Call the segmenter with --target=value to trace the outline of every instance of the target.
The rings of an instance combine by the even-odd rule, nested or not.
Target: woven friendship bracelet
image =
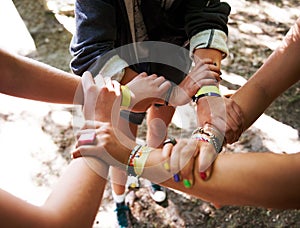
[[[192,138],[194,138],[194,139],[208,142],[213,145],[217,153],[220,153],[222,151],[222,147],[223,145],[218,137],[212,133],[204,130],[202,127],[200,127],[195,130],[194,130],[192,134]]]
[[[134,164],[134,170],[137,175],[140,176],[143,172],[145,165],[146,162],[148,157],[153,149],[150,147],[146,146],[142,146],[136,154],[135,154],[133,162]]]
[[[131,100],[131,93],[130,89],[126,86],[122,85],[121,87],[122,97],[121,106],[124,107],[128,108],[130,106]]]
[[[131,152],[129,156],[129,158],[127,164],[127,172],[128,176],[137,176],[136,172],[135,174],[134,165],[134,161],[133,161],[135,156],[138,152],[142,146],[142,145],[137,144]]]
[[[192,139],[193,139],[204,142],[209,142],[209,138],[208,140],[206,136],[205,138],[203,135],[204,134],[196,133],[192,135]]]

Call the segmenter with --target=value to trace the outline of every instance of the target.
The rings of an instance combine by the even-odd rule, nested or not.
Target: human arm
[[[218,156],[213,165],[213,174],[208,182],[202,180],[197,169],[185,170],[187,175],[181,174],[181,178],[179,182],[174,182],[173,175],[180,171],[189,161],[195,162],[195,167],[198,166],[197,152],[202,143],[193,139],[186,140],[184,139],[179,141],[173,149],[170,144],[166,144],[163,149],[168,151],[162,153],[162,149],[156,149],[152,148],[142,173],[142,177],[170,188],[178,190],[210,202],[216,203],[220,205],[245,205],[258,206],[270,208],[300,208],[299,192],[300,186],[298,179],[299,173],[300,153],[296,154],[277,154],[269,152],[259,153],[252,152],[242,153],[223,153]],[[106,161],[111,164],[120,168],[126,169],[129,155],[136,145],[136,143],[114,129],[107,123],[98,123],[97,132],[99,145],[90,146],[80,146],[73,154],[75,157],[80,156],[95,156]],[[183,183],[185,179],[194,185],[187,188]],[[167,161],[171,168],[167,171],[165,164]],[[192,171],[195,177],[190,176]],[[167,159],[171,153],[171,159]]]
[[[201,192],[198,196],[203,199],[221,205],[235,205],[244,206],[246,205],[270,208],[279,208],[284,209],[300,207],[299,195],[298,194],[300,185],[297,179],[300,171],[299,167],[300,157],[300,153],[294,154],[278,154],[270,152],[225,153],[219,155],[213,165],[213,175],[202,185],[201,179],[197,173],[197,169],[192,169],[195,176],[194,182],[195,186],[185,191],[197,196],[197,189]],[[181,141],[174,147],[172,151],[171,161],[177,161],[170,164],[175,169],[179,170],[178,161],[187,164],[188,160],[193,156],[197,150],[197,144],[201,147],[201,143],[190,139],[188,142]],[[185,170],[185,175],[181,178],[193,178],[189,176],[191,170]],[[198,163],[197,158],[194,162]],[[182,161],[178,158],[185,159]],[[175,148],[177,145],[179,150]],[[194,158],[189,161],[194,161]]]
[[[228,17],[230,13],[230,6],[225,2],[221,2],[217,0],[213,1],[204,1],[188,0],[186,4],[187,5],[186,20],[186,29],[189,35],[191,43],[190,52],[194,59],[195,65],[200,64],[202,59],[209,58],[216,66],[216,72],[220,72],[221,68],[221,60],[227,56],[228,52],[227,42],[228,30],[227,21],[228,23]],[[213,112],[206,101],[203,105],[203,103],[198,99],[197,106],[198,125],[202,127],[205,123],[203,119],[199,119],[199,116],[207,115],[201,111],[204,110],[210,110]],[[221,120],[217,120],[216,125],[217,129],[225,123]],[[218,82],[211,85],[214,85],[218,87]],[[211,113],[212,116],[217,114]],[[224,128],[220,128],[221,132]],[[206,98],[210,100],[210,97]],[[235,110],[231,107],[233,111]],[[235,127],[230,125],[229,125],[231,127]]]
[[[186,2],[186,30],[190,39],[190,53],[194,60],[196,69],[203,59],[210,59],[216,66],[215,72],[220,73],[221,65],[221,61],[228,53],[228,49],[226,44],[228,32],[227,23],[230,10],[230,6],[226,3],[218,1],[200,1],[190,0]],[[230,136],[237,138],[242,120],[242,118],[237,106],[230,100],[214,97],[207,96],[204,103],[202,98],[197,100],[197,124],[202,127],[207,123],[212,124],[217,129],[226,137]],[[210,151],[206,150],[201,153],[201,170],[205,171],[214,160],[217,154],[214,150]],[[200,86],[200,90],[205,88],[208,92],[213,92],[217,95],[219,80],[209,83],[210,87],[206,87],[207,84]],[[216,107],[211,105],[212,102],[222,104],[222,107]],[[229,115],[224,115],[225,111],[224,107],[230,110]],[[192,70],[190,74],[196,73]],[[231,142],[229,138],[228,142]],[[220,79],[218,74],[218,79]]]
[[[294,50],[299,50],[300,46],[300,28],[299,30],[300,18],[289,32],[282,43],[267,60],[259,70],[250,78],[248,82],[237,91],[231,98],[238,104],[244,116],[244,124],[241,129],[241,133],[249,127],[264,111],[275,98],[299,80],[300,69],[298,64],[299,54],[300,53]],[[207,149],[208,144],[202,146],[200,149],[200,154]],[[211,153],[212,159],[214,154]],[[202,101],[206,101],[205,99],[201,99]],[[186,175],[188,175],[186,171]]]
[[[106,178],[108,170],[108,166],[104,163],[94,158],[82,158],[72,162],[67,168],[57,184],[46,201],[42,206],[36,206],[22,200],[0,189],[0,202],[1,212],[0,217],[1,225],[7,227],[81,227],[91,227],[93,223],[101,201],[106,182]]]
[[[137,73],[128,68],[127,62],[117,53],[116,48],[124,44],[132,43],[129,25],[124,3],[123,2],[107,1],[79,0],[75,0],[75,31],[70,46],[70,51],[73,57],[74,57],[70,63],[72,71],[77,75],[81,75],[87,70],[91,72],[94,77],[100,72],[104,77],[113,77],[111,78],[120,82],[123,78],[125,83],[129,81],[138,74]]]
[[[245,117],[244,128],[245,131],[266,109],[277,97],[300,79],[300,67],[299,63],[300,53],[300,17],[289,31],[281,44],[270,56],[257,72],[249,79],[245,85],[238,89],[238,91],[232,95],[232,99],[239,105]]]
[[[108,170],[108,166],[104,163],[94,158],[83,158],[76,161],[72,161],[71,163],[60,178],[58,183],[44,204],[40,207],[32,205],[4,191],[0,190],[0,205],[1,211],[0,218],[2,226],[17,227],[23,226],[30,227],[91,227],[93,223],[101,201],[106,182]],[[83,77],[84,100],[87,101],[95,99],[98,97],[88,97],[94,94],[98,94],[99,91],[92,91],[96,88],[87,89],[86,87],[90,87],[86,77]],[[92,118],[94,110],[90,106],[94,104],[86,101],[83,110],[86,118]],[[105,104],[101,99],[99,109],[105,110]],[[103,116],[98,116],[99,119],[105,120]],[[107,90],[101,92],[110,94]],[[17,213],[18,219],[15,218]],[[106,99],[107,102],[111,101]]]
[[[82,99],[83,97],[80,85],[80,78],[71,74],[45,64],[29,58],[14,54],[0,48],[0,63],[1,75],[0,92],[9,95],[24,98],[47,102],[69,104],[82,104]],[[76,91],[77,96],[74,97]]]

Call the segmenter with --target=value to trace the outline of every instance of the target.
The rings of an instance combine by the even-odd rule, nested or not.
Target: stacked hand
[[[217,85],[219,81],[220,75],[218,68],[214,65],[212,61],[208,59],[204,59],[206,60],[200,61],[198,63],[178,86],[174,87],[170,100],[170,104],[174,106],[178,106],[186,104],[191,101],[192,98],[202,86],[209,85]]]
[[[161,76],[159,78],[158,76],[154,74],[147,76],[147,74],[145,73],[141,73],[126,85],[130,90],[131,92],[131,103],[129,107],[129,109],[136,111],[134,112],[139,112],[139,111],[143,112],[147,110],[153,103],[162,102],[163,96],[171,86],[171,83]]]

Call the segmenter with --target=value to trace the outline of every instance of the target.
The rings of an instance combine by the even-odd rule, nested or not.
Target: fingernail
[[[178,174],[175,174],[173,177],[173,178],[175,182],[179,182],[180,180],[180,178]]]
[[[184,178],[183,183],[186,188],[190,188],[191,186],[191,184],[189,180],[185,179]]]
[[[163,165],[163,166],[166,171],[170,171],[170,167],[168,162],[165,162]]]
[[[202,180],[206,180],[207,176],[205,172],[200,172],[200,176]]]

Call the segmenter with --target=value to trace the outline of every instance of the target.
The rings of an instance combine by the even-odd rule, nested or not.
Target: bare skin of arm
[[[47,102],[66,104],[74,104],[72,103],[82,104],[83,93],[79,89],[77,93],[78,97],[74,99],[75,92],[79,88],[81,80],[80,77],[74,75],[26,57],[12,54],[0,48],[0,63],[1,75],[0,92],[13,96]]]
[[[189,162],[195,162],[195,167],[199,166],[197,156],[202,143],[192,139],[185,140],[183,139],[173,148],[169,144],[165,145],[163,149],[153,149],[146,162],[142,177],[170,188],[176,189],[204,200],[222,205],[248,205],[265,207],[270,208],[300,208],[300,200],[299,196],[300,186],[299,180],[300,166],[300,153],[288,155],[286,154],[277,154],[268,152],[262,153],[223,153],[218,156],[212,167],[213,174],[208,181],[203,181],[200,177],[197,169],[193,169],[193,165],[188,165]],[[95,156],[114,166],[125,169],[131,150],[135,147],[136,143],[125,136],[118,132],[108,123],[104,123],[97,122],[96,131],[98,135],[98,145],[88,146],[80,146],[73,154],[74,157],[83,156]],[[185,169],[184,172],[189,173],[193,172],[195,178],[189,180],[194,184],[191,188],[186,188],[183,183],[183,179],[189,177],[183,177],[183,171],[180,167],[191,166],[190,170]],[[181,170],[181,182],[174,182],[173,175]],[[165,162],[171,163],[171,170],[167,170],[163,167]],[[88,127],[95,127],[94,123]]]
[[[32,59],[11,53],[5,50],[0,48],[0,67],[1,71],[0,84],[0,92],[9,95],[29,99],[46,102],[65,104],[83,104],[83,94],[81,82],[81,77],[75,75],[58,69],[54,67]],[[159,97],[168,89],[168,83],[162,83],[165,81],[161,76],[159,80],[165,87],[157,89],[157,86],[153,86],[153,82],[158,76],[151,76],[149,79],[145,73],[139,75],[127,67],[126,72],[127,77],[125,82],[134,79],[128,86],[132,91],[133,95],[132,99],[133,104],[140,103],[140,97],[144,97],[153,94],[157,95]],[[153,98],[150,102],[139,105],[138,109],[143,109],[143,107],[151,105]],[[143,91],[139,90],[140,86],[147,84],[147,87],[142,87]]]
[[[12,195],[5,191],[0,190],[0,206],[1,210],[0,219],[2,225],[8,227],[92,227],[95,217],[100,205],[108,173],[108,166],[101,161],[90,157],[72,161],[60,178],[58,183],[46,201],[43,206],[38,207],[22,200]],[[84,114],[86,118],[92,117],[94,110],[88,107],[94,103],[85,102],[84,110]],[[86,101],[96,99],[89,99],[90,94],[90,90],[85,88],[90,84],[83,79],[83,85],[84,97]],[[105,98],[112,95],[115,97],[107,88],[102,92],[106,94]],[[98,116],[99,119],[106,121],[105,117],[110,115],[104,111],[103,116]],[[98,99],[100,104],[99,108],[106,109],[102,106],[106,104],[100,98]],[[40,75],[36,71],[33,75]],[[18,217],[16,220],[16,214]]]
[[[0,216],[1,224],[6,227],[76,227],[92,227],[93,223],[101,201],[106,182],[105,176],[107,175],[108,169],[106,164],[94,158],[82,158],[71,162],[71,163],[60,178],[58,183],[47,200],[44,205],[40,207],[32,205],[0,189],[0,202],[1,212]],[[97,168],[97,173],[90,165],[92,162]],[[102,175],[98,175],[100,171]]]
[[[277,97],[300,79],[300,66],[299,62],[300,56],[300,17],[293,27],[292,27],[280,46],[276,49],[263,65],[249,80],[249,81],[234,94],[233,93],[232,98],[240,107],[245,116],[244,130],[248,128],[265,110]]]

